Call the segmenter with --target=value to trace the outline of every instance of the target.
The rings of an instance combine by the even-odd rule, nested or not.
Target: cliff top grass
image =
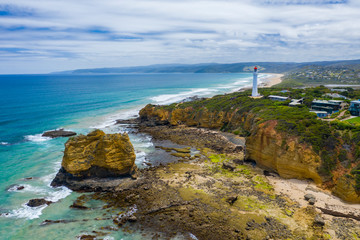
[[[253,132],[244,125],[248,117],[252,118],[252,122],[257,125],[272,120],[277,121],[276,130],[283,133],[286,136],[297,136],[301,143],[307,144],[311,145],[313,150],[321,157],[322,161],[321,165],[317,172],[329,179],[332,179],[332,172],[336,169],[345,169],[344,172],[349,172],[356,166],[360,159],[360,124],[353,124],[349,122],[335,120],[331,122],[326,122],[318,119],[315,113],[308,112],[314,98],[319,99],[323,98],[324,94],[331,91],[327,88],[321,85],[320,87],[301,89],[294,89],[288,88],[287,91],[281,91],[285,88],[267,88],[259,89],[260,94],[265,97],[258,99],[249,98],[251,91],[238,92],[222,95],[218,95],[211,98],[196,100],[191,102],[177,103],[165,106],[156,106],[170,112],[175,109],[188,109],[189,117],[195,118],[196,115],[200,115],[205,111],[214,113],[215,115],[221,112],[231,115],[240,120],[236,124],[224,122],[220,130],[241,134],[246,137]],[[279,95],[297,99],[304,98],[304,104],[297,107],[288,107],[289,101],[282,102],[270,100],[266,97],[270,95]],[[341,94],[351,97],[360,96],[360,91],[356,90],[348,89]],[[360,179],[358,171],[353,172],[352,176],[357,180],[356,186],[360,189]]]
[[[355,125],[360,125],[360,117],[354,117],[356,118],[352,118],[344,121]]]

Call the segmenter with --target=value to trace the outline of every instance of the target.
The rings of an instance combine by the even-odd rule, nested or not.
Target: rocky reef
[[[278,177],[266,177],[261,169],[245,163],[234,154],[218,154],[216,150],[204,148],[196,159],[191,160],[184,158],[180,161],[161,166],[143,169],[139,171],[139,176],[136,180],[125,179],[112,191],[100,192],[89,195],[81,195],[70,207],[76,206],[86,211],[87,201],[98,200],[105,202],[104,208],[107,212],[104,218],[111,217],[116,227],[125,231],[143,231],[143,239],[169,239],[173,238],[206,240],[211,239],[250,239],[254,240],[271,239],[352,239],[360,236],[359,225],[356,220],[360,215],[360,210],[354,211],[350,214],[340,214],[338,207],[333,211],[319,210],[321,199],[312,195],[313,203],[299,202],[285,194],[279,193],[271,181],[284,181]],[[318,190],[310,187],[307,191],[317,196]],[[95,233],[102,233],[105,227],[99,227]],[[166,151],[167,148],[157,148],[157,151]]]
[[[57,137],[68,137],[75,136],[76,134],[76,133],[71,131],[67,131],[63,129],[58,129],[56,130],[48,131],[42,134],[42,137],[59,138]]]
[[[96,130],[86,135],[80,135],[69,139],[65,144],[65,149],[63,158],[61,168],[51,184],[53,186],[57,186],[64,185],[74,190],[83,190],[98,191],[110,189],[117,185],[120,177],[131,176],[135,177],[136,170],[134,149],[127,134],[106,134],[100,130]],[[111,178],[114,181],[107,181]]]
[[[156,151],[179,158],[174,162],[138,170],[136,176],[129,177],[134,171],[134,151],[127,134],[106,134],[99,130],[72,138],[66,143],[62,167],[53,182],[53,186],[64,185],[74,190],[91,191],[96,193],[80,195],[69,207],[80,211],[91,211],[91,201],[98,200],[104,203],[104,214],[100,219],[113,220],[114,226],[97,226],[92,238],[101,238],[107,230],[142,231],[144,239],[167,239],[179,237],[183,239],[315,239],[351,239],[360,236],[359,225],[357,221],[360,217],[360,209],[350,207],[345,211],[338,202],[324,201],[321,194],[328,196],[315,186],[308,186],[296,196],[281,191],[292,192],[292,188],[279,189],[279,182],[286,181],[273,172],[277,172],[284,177],[311,178],[318,183],[322,181],[322,177],[316,172],[320,161],[310,146],[300,143],[297,138],[287,138],[284,144],[284,135],[276,130],[276,121],[266,121],[258,125],[254,124],[255,115],[249,115],[244,119],[238,115],[209,113],[189,119],[190,127],[184,124],[185,118],[173,117],[172,112],[163,109],[159,112],[162,118],[147,109],[147,114],[142,111],[141,120],[136,128],[141,134],[146,133],[151,135]],[[244,128],[254,132],[246,137],[246,151],[248,159],[253,159],[264,168],[255,167],[253,162],[244,160],[245,139],[234,134],[220,131],[194,127],[195,120],[199,120],[204,117],[199,125],[219,130],[221,124],[237,126],[243,123]],[[42,224],[52,224],[65,223],[66,219],[45,220]],[[182,145],[169,147],[164,144],[170,141]],[[135,121],[124,122],[133,125]],[[270,160],[268,155],[274,155]],[[233,123],[228,120],[235,119]]]

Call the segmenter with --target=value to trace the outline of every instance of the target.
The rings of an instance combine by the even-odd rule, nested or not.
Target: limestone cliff
[[[195,110],[191,107],[181,108],[182,107],[168,108],[148,105],[140,111],[140,118],[143,123],[159,125],[170,125],[175,126],[180,125],[193,126],[214,129],[223,129],[234,130],[240,128],[249,133],[246,139],[246,155],[248,159],[254,160],[260,165],[276,172],[283,178],[311,179],[316,183],[320,185],[329,180],[330,176],[325,177],[319,173],[319,169],[322,162],[321,157],[313,149],[311,145],[300,141],[299,137],[283,132],[278,131],[276,128],[278,121],[274,120],[263,121],[259,125],[259,120],[258,116],[250,111],[240,113],[236,107],[229,111],[216,110],[210,111],[206,108],[202,107]],[[332,182],[328,188],[341,198],[349,202],[360,203],[360,197],[354,187],[354,181],[349,179],[341,178]]]
[[[157,125],[164,125],[169,124],[173,126],[181,125],[194,126],[204,128],[215,129],[219,129],[225,125],[223,124],[231,122],[237,123],[234,119],[234,113],[227,113],[223,111],[210,111],[204,107],[199,111],[194,111],[193,107],[181,108],[176,108],[171,110],[162,108],[158,108],[155,106],[150,104],[140,110],[139,114],[142,121],[145,121]]]
[[[337,181],[335,186],[333,190],[333,194],[346,201],[356,203],[360,203],[360,194],[357,193],[354,188],[355,182],[354,180],[349,178],[345,175],[345,176],[340,177]]]
[[[321,161],[319,156],[313,151],[311,147],[305,144],[300,144],[296,137],[290,137],[286,138],[280,133],[275,130],[276,121],[269,121],[259,125],[259,127],[256,133],[249,136],[246,141],[247,157],[254,160],[259,164],[270,169],[274,170],[279,173],[280,176],[286,178],[311,179],[318,184],[322,183],[322,180],[317,171]]]
[[[104,178],[124,176],[132,173],[136,167],[134,164],[136,155],[135,157],[134,149],[127,134],[106,134],[100,130],[96,130],[86,135],[81,135],[69,139],[65,144],[65,149],[61,168],[58,174],[52,183],[53,186],[64,185],[68,185],[72,180],[79,181],[94,178]]]

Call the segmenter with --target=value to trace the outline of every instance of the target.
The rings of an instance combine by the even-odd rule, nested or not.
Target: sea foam
[[[27,184],[23,184],[19,185],[15,185],[9,188],[7,191],[12,192],[30,192],[36,194],[43,194],[47,193],[47,190],[44,188],[36,186],[34,186]],[[19,187],[22,186],[25,188],[21,190],[18,190],[18,186]]]
[[[123,120],[128,119],[135,117],[137,118],[139,110],[144,106],[138,106],[130,109],[122,110],[114,114],[110,115],[109,115],[99,120],[97,120],[99,121],[88,128],[97,129],[103,129],[108,128],[116,124],[116,120],[121,119]]]
[[[4,214],[2,214],[2,216],[12,218],[25,218],[30,220],[33,219],[39,218],[42,213],[42,210],[46,208],[47,205],[43,205],[38,207],[30,207],[25,204],[24,204],[19,208],[11,211],[11,212]]]
[[[58,187],[54,189],[54,191],[49,193],[49,196],[45,197],[45,199],[49,201],[56,202],[64,198],[65,198],[71,194],[72,190],[71,190],[67,188],[62,186],[63,187]]]
[[[43,137],[42,134],[36,134],[34,135],[26,135],[25,138],[27,141],[36,142],[44,142],[52,139],[49,137]]]
[[[198,89],[193,89],[189,91],[182,92],[177,94],[165,94],[149,98],[155,103],[158,104],[168,104],[176,102],[178,102],[189,97],[196,96],[194,95],[201,96],[206,96],[219,92],[219,90],[215,88],[202,88]]]

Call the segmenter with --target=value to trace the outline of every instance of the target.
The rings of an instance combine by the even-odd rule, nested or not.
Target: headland
[[[264,99],[250,99],[247,91],[215,96],[210,98],[164,105],[148,105],[141,110],[137,119],[123,121],[119,120],[117,124],[128,124],[133,131],[150,134],[158,152],[176,158],[175,162],[140,169],[133,178],[118,178],[113,175],[99,181],[107,184],[116,181],[112,188],[104,188],[98,185],[94,189],[88,186],[82,190],[97,192],[88,199],[99,199],[107,203],[106,208],[122,210],[112,218],[118,228],[134,230],[143,229],[146,233],[150,229],[158,234],[151,237],[162,239],[180,236],[186,239],[355,239],[360,237],[360,201],[358,181],[357,138],[357,126],[346,125],[336,122],[322,121],[305,106],[299,107],[290,107],[288,102],[278,102],[267,98],[275,92],[280,93],[283,89],[267,88],[261,89]],[[320,88],[305,90],[290,89],[285,92],[301,96],[327,90]],[[74,205],[86,208],[88,203],[81,198]],[[167,147],[168,140],[177,146]],[[344,147],[348,153],[344,155]],[[84,179],[78,179],[80,184]]]

